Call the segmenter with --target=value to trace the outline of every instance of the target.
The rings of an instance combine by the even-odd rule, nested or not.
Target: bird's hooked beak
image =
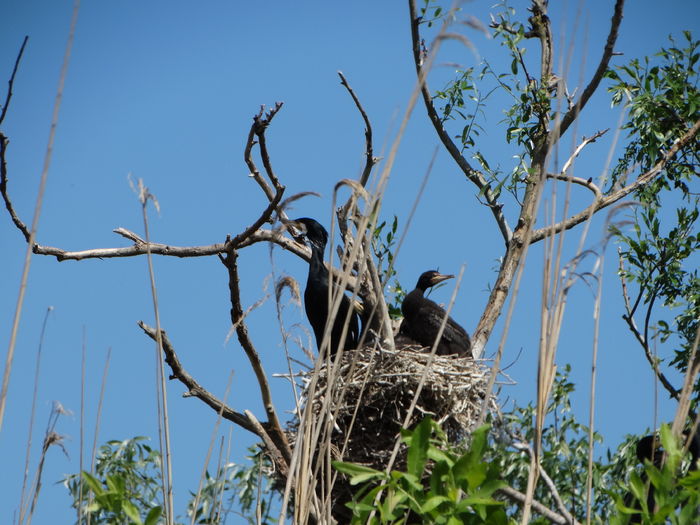
[[[282,222],[287,230],[288,230],[295,239],[301,237],[305,241],[306,239],[307,229],[305,224],[299,221],[293,220],[283,220]]]
[[[431,278],[430,285],[431,287],[436,285],[444,281],[455,277],[454,275],[450,274],[443,274],[435,273]]]

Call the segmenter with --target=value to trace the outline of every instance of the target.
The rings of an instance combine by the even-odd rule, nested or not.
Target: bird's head
[[[328,234],[324,227],[314,219],[308,218],[300,218],[294,220],[288,221],[287,225],[299,230],[300,234],[305,238],[306,242],[311,244],[323,251],[324,250],[328,240]]]
[[[439,272],[432,270],[423,273],[419,278],[416,288],[420,289],[424,291],[433,286],[450,278],[454,278],[454,275],[448,274],[440,274]]]

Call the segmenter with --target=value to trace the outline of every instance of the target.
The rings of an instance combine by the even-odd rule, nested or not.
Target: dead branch
[[[55,256],[59,262],[67,260],[99,259],[145,255],[148,251],[147,243],[134,233],[122,228],[116,228],[115,232],[127,238],[133,238],[136,242],[131,246],[116,248],[101,248],[78,251],[70,251],[55,247],[35,244],[32,251],[36,254],[41,255]],[[251,233],[239,242],[235,241],[236,238],[227,241],[237,249],[247,247],[260,242],[272,242],[306,260],[310,259],[310,251],[304,246],[288,238],[283,236],[281,232],[274,230],[258,230]],[[181,257],[179,258],[211,256],[226,253],[226,242],[209,245],[193,246],[178,246],[156,243],[150,243],[150,253],[158,255]],[[240,233],[237,237],[244,237]]]
[[[244,152],[244,159],[250,171],[250,176],[256,181],[263,191],[270,202],[274,199],[275,193],[259,172],[252,158],[252,149],[256,142],[255,137],[257,137],[260,145],[260,153],[264,167],[272,185],[278,190],[281,186],[271,167],[269,156],[264,138],[264,133],[273,118],[282,107],[283,103],[279,102],[266,114],[264,112],[266,108],[262,105],[260,111],[253,118],[253,123],[249,132],[247,143]]]
[[[7,147],[9,143],[8,139],[4,134],[0,133],[0,193],[1,193],[7,210],[14,224],[20,231],[28,243],[30,241],[31,235],[29,230],[16,213],[7,192],[7,186],[8,178],[7,174],[6,153]]]
[[[575,149],[571,156],[567,160],[564,165],[561,171],[562,174],[566,174],[576,158],[579,156],[582,151],[587,145],[595,142],[599,138],[609,131],[609,127],[607,129],[599,131],[595,133],[590,137],[583,137],[582,141]]]
[[[4,121],[9,105],[13,92],[13,86],[15,77],[29,37],[25,36],[17,56],[15,62],[10,78],[8,82],[8,90],[6,96],[5,102],[0,113],[0,125]]]
[[[258,353],[249,336],[241,302],[237,261],[238,254],[234,248],[229,247],[225,256],[220,256],[221,261],[227,268],[229,275],[229,285],[231,305],[231,317],[232,323],[235,327],[239,342],[244,350],[258,381],[261,396],[268,419],[270,438],[273,440],[287,462],[291,461],[291,449],[277,416],[272,397],[267,377]]]
[[[496,197],[490,188],[490,185],[483,174],[471,166],[449,135],[442,122],[434,106],[431,93],[427,84],[427,72],[423,66],[423,55],[421,47],[421,39],[419,31],[420,18],[417,16],[415,0],[409,0],[409,8],[413,53],[413,57],[423,99],[429,118],[441,141],[463,173],[478,189],[483,195],[485,200],[495,219],[505,243],[508,245],[512,236],[512,232],[502,211],[503,204],[498,202]]]
[[[536,461],[539,474],[545,482],[553,499],[554,499],[561,514],[566,520],[566,524],[575,524],[576,521],[571,513],[567,510],[565,505],[554,482],[540,463]],[[519,436],[515,436],[509,432],[513,441],[513,447],[518,450],[527,452],[532,461],[534,459],[535,453],[533,449],[528,442],[524,440]]]
[[[186,386],[188,390],[182,397],[195,397],[199,399],[216,411],[221,413],[224,418],[236,424],[254,434],[258,435],[257,429],[246,416],[232,409],[200,385],[183,367],[165,331],[161,329],[162,347],[166,363],[170,366],[172,373],[169,379],[176,379]],[[142,321],[138,321],[138,326],[151,338],[155,341],[157,340],[157,334],[156,329],[146,324]]]
[[[342,83],[352,98],[365,123],[365,165],[359,180],[361,185],[364,187],[367,183],[372,169],[379,159],[378,159],[373,156],[372,129],[369,119],[361,103],[341,71],[337,71]]]
[[[567,230],[587,220],[593,214],[625,197],[648,183],[656,177],[660,175],[665,166],[675,157],[678,152],[695,139],[700,129],[700,120],[698,120],[662,157],[652,168],[640,176],[632,183],[604,197],[598,199],[583,211],[564,220],[554,225],[538,229],[532,232],[532,243],[537,242],[548,236],[563,230]]]
[[[593,183],[591,179],[584,179],[567,175],[563,173],[558,174],[547,174],[547,179],[553,179],[562,181],[583,186],[593,192],[596,199],[600,199],[602,197],[602,193],[595,183]]]

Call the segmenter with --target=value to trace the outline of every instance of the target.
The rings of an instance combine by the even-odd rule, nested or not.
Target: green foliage
[[[406,471],[393,471],[389,474],[352,463],[334,462],[334,468],[349,476],[352,485],[360,485],[355,500],[347,505],[353,512],[353,524],[367,523],[371,513],[376,513],[368,522],[374,524],[395,524],[419,521],[429,523],[453,525],[464,524],[509,524],[503,502],[494,499],[493,493],[504,484],[495,465],[484,460],[489,426],[484,426],[472,432],[470,449],[461,455],[451,449],[445,435],[438,425],[429,418],[425,418],[413,431],[402,431],[402,440],[408,446]]]
[[[680,525],[696,525],[700,517],[698,510],[700,506],[700,472],[693,470],[684,475],[681,467],[684,454],[682,445],[675,440],[668,426],[663,424],[660,432],[662,445],[667,454],[665,463],[660,467],[646,460],[641,473],[636,470],[631,473],[628,485],[618,482],[618,492],[611,494],[615,501],[617,512],[610,520],[611,525],[626,525],[635,514],[637,522],[647,525],[668,523]],[[647,500],[651,486],[654,492],[651,506]]]
[[[100,448],[96,461],[94,475],[87,472],[68,476],[64,481],[73,499],[73,507],[79,508],[82,516],[90,515],[91,523],[96,524],[154,525],[160,521],[163,507],[160,500],[161,488],[160,454],[144,443],[145,437],[136,437],[123,441],[109,441]]]
[[[84,472],[68,476],[64,481],[73,499],[73,507],[80,507],[82,516],[90,515],[91,523],[115,525],[155,525],[163,522],[161,497],[162,493],[160,462],[160,454],[143,442],[148,438],[136,437],[123,441],[110,441],[101,447],[98,455],[94,474]],[[249,454],[250,466],[244,466],[230,463],[219,469],[214,478],[207,471],[198,497],[192,492],[187,514],[190,519],[194,513],[194,523],[206,525],[217,525],[225,522],[228,513],[233,512],[251,524],[267,525],[275,522],[270,515],[274,495],[272,482],[266,474],[269,470],[270,463],[266,456],[255,447],[250,447]],[[83,481],[82,492],[80,485],[81,476]],[[256,518],[259,506],[260,519]]]
[[[225,517],[229,509],[240,517],[250,524],[268,525],[276,522],[271,516],[271,507],[273,496],[271,480],[266,475],[270,466],[269,459],[255,447],[249,447],[249,465],[228,464],[218,470],[217,476],[213,477],[207,472],[201,490],[196,509],[194,507],[196,494],[192,494],[192,498],[188,507],[188,516],[195,515],[195,524],[217,525],[225,522]],[[260,521],[256,516],[258,504],[260,512]]]
[[[397,240],[398,218],[394,215],[390,227],[385,220],[376,227],[372,233],[372,248],[376,261],[379,277],[382,283],[388,284],[393,277],[393,284],[389,285],[388,291],[391,296],[391,300],[387,302],[390,317],[396,319],[402,317],[401,308],[401,304],[407,292],[404,290],[396,277],[396,272],[394,268],[394,254]]]
[[[698,192],[690,187],[698,182],[699,147],[696,140],[679,152],[677,158],[666,166],[664,173],[636,191],[635,196],[643,205],[636,208],[631,233],[613,229],[622,244],[621,254],[626,266],[620,277],[636,285],[637,295],[631,298],[631,321],[638,312],[640,319],[637,339],[649,346],[651,336],[656,332],[662,342],[672,340],[676,352],[670,363],[685,372],[700,316],[700,281],[697,268],[697,253],[700,246],[698,231]],[[660,52],[651,59],[635,60],[606,74],[613,82],[609,90],[612,94],[614,104],[624,104],[630,116],[623,127],[628,130],[630,141],[612,174],[609,191],[624,182],[628,173],[638,167],[643,172],[652,168],[663,153],[700,118],[700,92],[697,88],[700,41],[693,40],[689,32],[683,32],[686,47],[673,46]],[[665,312],[675,315],[672,320],[665,319],[653,309],[658,303],[667,308]],[[671,200],[675,213],[664,211],[662,204]]]
[[[689,31],[684,31],[685,47],[677,47],[671,37],[672,48],[663,49],[652,58],[646,57],[642,60],[634,59],[630,63],[608,71],[605,75],[614,82],[607,90],[612,93],[613,105],[623,104],[628,111],[628,119],[622,128],[627,130],[630,140],[621,159],[613,171],[609,190],[625,180],[628,173],[637,167],[643,172],[648,170],[659,160],[661,153],[668,150],[700,117],[700,92],[697,87],[698,73],[697,63],[700,58],[700,42],[693,39]],[[653,182],[637,191],[637,196],[643,203],[659,205],[660,190],[672,187],[682,190],[684,198],[690,198],[687,182],[697,175],[699,147],[696,141],[680,152],[674,161],[665,167],[665,176],[655,178]]]
[[[457,70],[457,78],[451,81],[441,90],[436,91],[432,98],[445,101],[441,109],[442,114],[440,118],[443,123],[449,120],[454,120],[458,118],[466,122],[459,134],[455,137],[462,146],[462,151],[466,148],[475,146],[475,137],[479,136],[483,129],[477,120],[477,116],[483,118],[483,106],[493,90],[484,94],[479,89],[478,81],[482,81],[484,74],[483,70],[475,79],[474,74],[474,68],[468,68],[464,70]],[[473,108],[469,107],[470,103],[466,101],[471,101]]]
[[[424,0],[424,6],[420,9],[421,23],[425,24],[430,28],[437,21],[442,20],[447,13],[444,11],[442,6],[435,0]]]
[[[570,365],[566,365],[556,375],[547,412],[548,418],[542,432],[541,465],[554,483],[565,506],[578,520],[585,521],[586,487],[589,442],[588,437],[588,427],[578,422],[572,411],[570,397],[574,392],[576,386],[569,381]],[[515,407],[511,412],[504,414],[506,438],[498,440],[489,455],[491,461],[498,464],[504,480],[511,486],[525,493],[531,458],[522,447],[522,443],[532,443],[535,438],[535,407],[531,403],[524,407]],[[612,508],[609,495],[601,490],[611,484],[611,469],[619,463],[618,473],[628,471],[636,460],[629,455],[609,457],[607,464],[595,459],[593,466],[593,493],[592,512],[604,520]],[[534,498],[553,509],[558,507],[545,483],[539,482],[536,488]],[[594,442],[601,443],[602,437],[594,432]]]

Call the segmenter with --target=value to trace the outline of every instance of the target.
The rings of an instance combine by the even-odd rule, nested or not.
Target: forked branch
[[[243,414],[234,410],[204,388],[187,372],[181,363],[165,331],[161,330],[162,347],[166,362],[169,366],[172,372],[169,379],[178,379],[188,390],[182,397],[194,397],[201,400],[224,418],[259,437],[267,444],[276,467],[285,474],[288,469],[288,460],[284,459],[283,454],[271,440],[270,435],[274,432],[274,428],[269,422],[261,423],[248,411]],[[146,325],[142,320],[137,323],[146,334],[155,341],[157,340],[157,332],[155,328]]]
[[[700,120],[698,120],[661,158],[652,168],[638,177],[635,181],[624,187],[619,189],[604,197],[597,199],[588,207],[582,211],[554,225],[538,229],[532,232],[532,242],[537,242],[548,236],[571,228],[587,220],[595,213],[627,196],[648,183],[661,174],[666,165],[684,148],[695,139],[700,129]]]

